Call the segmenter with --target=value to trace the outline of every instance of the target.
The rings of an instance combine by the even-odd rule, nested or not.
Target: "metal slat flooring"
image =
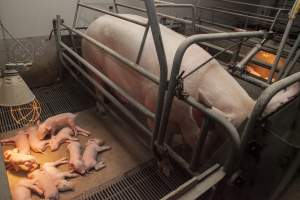
[[[94,106],[94,101],[86,91],[77,84],[68,82],[64,82],[45,87],[37,88],[32,90],[40,104],[42,109],[40,117],[41,120],[44,120],[51,116],[61,113],[68,112],[77,112]],[[15,129],[22,128],[22,124],[17,124],[13,119],[10,114],[10,108],[0,106],[0,133],[6,132]]]
[[[155,160],[152,160],[148,162],[124,174],[124,175],[112,180],[105,184],[87,191],[73,199],[78,200],[140,200],[156,200],[160,199],[167,194],[175,189],[186,181],[190,178],[179,169],[174,170],[168,177],[163,174],[158,167]]]

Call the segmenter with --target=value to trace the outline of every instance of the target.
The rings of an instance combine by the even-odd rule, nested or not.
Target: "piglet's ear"
[[[39,126],[40,124],[40,120],[37,120],[36,125]]]

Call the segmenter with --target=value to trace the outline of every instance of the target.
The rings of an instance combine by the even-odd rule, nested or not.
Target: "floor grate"
[[[40,119],[44,120],[49,117],[60,113],[69,112],[77,112],[94,106],[94,102],[91,96],[85,92],[85,90],[75,83],[64,82],[62,83],[55,84],[48,87],[44,87],[33,89],[33,92],[40,103],[42,108]],[[14,121],[10,115],[10,111],[8,108],[0,106],[0,133],[5,132],[16,129],[22,127],[22,125],[18,124]]]
[[[118,178],[112,180],[105,184],[98,187],[92,189],[73,199],[80,200],[127,200],[153,200],[160,199],[167,194],[175,189],[186,181],[190,178],[180,170],[176,170],[168,177],[163,174],[159,169],[155,161],[152,160],[126,173],[122,176]]]

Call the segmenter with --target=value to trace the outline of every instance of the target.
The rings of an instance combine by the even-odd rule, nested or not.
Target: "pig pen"
[[[108,113],[102,115],[96,108],[91,96],[87,93],[72,79],[67,82],[69,83],[57,84],[49,87],[34,89],[34,92],[42,106],[42,113],[41,118],[46,119],[52,115],[64,112],[75,112],[79,114],[76,120],[78,125],[91,132],[90,137],[79,136],[80,142],[83,146],[89,138],[96,138],[103,139],[112,149],[99,155],[98,159],[102,159],[106,163],[106,167],[101,170],[92,172],[76,178],[70,179],[75,185],[75,190],[66,192],[60,193],[60,199],[78,199],[89,196],[90,198],[99,199],[99,190],[106,191],[100,199],[108,198],[107,192],[113,195],[125,195],[127,199],[137,198],[141,199],[143,195],[147,195],[147,191],[152,189],[154,193],[149,194],[149,199],[158,199],[167,193],[179,186],[188,176],[179,171],[171,177],[164,176],[159,170],[153,160],[153,156],[151,152],[141,141],[138,137],[135,129],[119,117]],[[0,128],[2,132],[0,135],[0,140],[15,135],[19,129],[19,125],[14,123],[4,108],[0,108],[1,123]],[[68,157],[67,144],[62,144],[57,151],[51,152],[49,148],[43,153],[32,153],[37,159],[41,165],[46,162],[57,160],[62,157]],[[6,170],[10,190],[20,178],[26,177],[26,172],[15,172]],[[64,171],[71,169],[67,164],[59,167],[59,170]],[[7,145],[3,145],[2,151],[14,148],[13,146]],[[110,185],[119,184],[115,189],[107,189]],[[134,192],[130,187],[135,187],[138,192]],[[33,199],[40,199],[37,195],[33,195]],[[72,92],[75,87],[77,92]],[[75,96],[81,93],[81,97]],[[131,183],[133,179],[136,183]],[[125,176],[127,179],[123,180]],[[141,187],[145,189],[140,190]]]
[[[94,86],[132,121],[152,139],[153,147],[156,158],[167,160],[164,164],[168,166],[168,159],[173,160],[188,172],[194,176],[194,177],[179,188],[165,197],[165,199],[172,199],[177,195],[185,197],[180,190],[187,190],[197,197],[202,195],[207,191],[214,196],[214,186],[225,184],[227,178],[233,177],[233,182],[239,182],[240,178],[238,171],[234,172],[234,168],[239,167],[240,161],[247,166],[248,158],[253,156],[247,153],[249,147],[248,142],[252,139],[256,132],[255,128],[264,125],[261,114],[267,104],[275,94],[294,83],[299,81],[300,77],[299,73],[273,84],[268,84],[266,80],[255,78],[247,73],[240,73],[237,66],[227,66],[230,73],[242,81],[244,80],[243,84],[254,90],[255,86],[261,87],[256,92],[257,101],[254,110],[240,130],[236,130],[236,127],[222,116],[200,102],[198,102],[183,91],[184,80],[188,75],[179,73],[183,56],[188,48],[193,44],[206,43],[210,41],[223,41],[246,38],[260,38],[264,40],[268,39],[272,33],[271,31],[220,32],[212,34],[200,34],[189,37],[180,45],[176,52],[171,71],[171,76],[167,80],[167,72],[163,45],[162,44],[160,32],[157,22],[155,10],[152,1],[144,1],[147,9],[142,11],[147,12],[148,18],[148,23],[130,18],[111,12],[80,2],[77,4],[78,8],[85,8],[126,20],[139,25],[145,27],[145,30],[136,61],[129,60],[111,49],[80,31],[81,27],[72,27],[65,24],[60,16],[57,16],[54,25],[54,31],[56,35],[60,58],[66,69],[80,82],[84,85],[83,80],[87,80]],[[202,132],[203,138],[199,137],[196,146],[191,153],[189,152],[191,159],[187,160],[174,149],[168,142],[169,136],[166,132],[167,123],[173,99],[177,98],[205,114],[213,123],[219,123],[224,127],[224,131],[228,140],[224,148],[218,149],[219,156],[216,160],[212,160],[206,165],[199,167],[198,159],[202,151],[203,142],[205,142],[209,124],[209,119],[203,126]],[[107,53],[107,54],[147,79],[159,85],[158,107],[155,114],[134,100],[116,84],[112,82],[100,71],[96,69],[95,65],[91,64],[80,55],[79,49],[73,41],[71,45],[68,45],[61,40],[61,33],[66,30],[69,32],[71,40],[75,36],[87,41],[98,49]],[[149,30],[150,25],[156,49],[160,67],[160,77],[154,76],[139,65],[140,57],[143,51],[145,40]],[[120,104],[119,99],[114,97],[114,94],[120,94],[134,107],[144,115],[150,118],[154,118],[156,123],[153,132],[139,122],[136,114],[133,115],[129,113],[127,108]],[[114,91],[108,90],[97,83],[95,77],[100,79]],[[233,46],[231,46],[221,50],[211,58],[215,58],[220,54],[224,53]],[[229,199],[238,199],[242,196],[237,196],[233,195],[225,195]],[[91,93],[95,93],[89,87],[85,87]],[[200,180],[198,184],[192,181],[199,178]],[[203,66],[206,62],[196,68],[198,69]],[[245,193],[252,194],[249,190]],[[236,194],[240,194],[238,188]],[[254,168],[248,171],[255,171]],[[80,71],[80,75],[75,73]],[[268,120],[268,115],[264,120]],[[114,4],[120,6],[120,3]],[[94,94],[96,98],[98,94]]]

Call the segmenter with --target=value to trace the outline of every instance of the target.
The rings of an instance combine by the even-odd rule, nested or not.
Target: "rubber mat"
[[[61,113],[68,112],[78,112],[91,107],[94,106],[94,102],[92,98],[80,85],[75,82],[72,83],[68,82],[64,82],[45,87],[37,88],[32,90],[40,104],[42,109],[40,117],[41,120],[44,120],[51,116]],[[0,133],[5,132],[16,129],[22,127],[22,125],[15,122],[10,114],[10,109],[6,107],[0,107]]]
[[[156,200],[160,199],[164,196],[178,187],[185,182],[190,178],[182,171],[178,169],[174,170],[170,176],[165,176],[159,169],[157,165],[155,160],[152,160],[132,170],[117,178],[112,180],[105,184],[87,191],[73,199],[80,200]]]

